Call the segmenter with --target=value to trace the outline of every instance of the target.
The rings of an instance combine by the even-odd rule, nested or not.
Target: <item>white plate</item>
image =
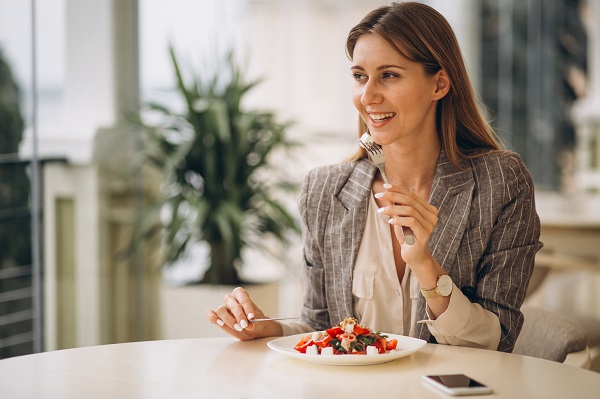
[[[338,355],[320,355],[304,354],[299,352],[294,349],[295,345],[307,334],[300,334],[284,337],[268,342],[267,345],[273,350],[286,356],[303,360],[308,362],[329,365],[367,365],[385,363],[411,354],[421,349],[426,344],[425,340],[399,335],[383,333],[390,339],[398,339],[397,349],[384,354],[370,355],[354,355],[350,354]]]

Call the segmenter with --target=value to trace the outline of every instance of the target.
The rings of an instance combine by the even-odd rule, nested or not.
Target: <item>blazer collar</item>
[[[471,205],[472,194],[474,187],[474,177],[471,163],[467,160],[461,160],[461,169],[457,169],[448,159],[446,151],[442,150],[439,155],[429,201],[433,205],[438,209],[438,222],[430,238],[429,245],[432,254],[449,274],[467,225],[468,215]],[[359,206],[366,206],[366,198],[370,195],[372,182],[378,169],[369,161],[364,159],[357,162],[350,172],[346,181],[336,196],[339,204],[347,210],[351,210]]]
[[[460,163],[463,170],[458,170],[449,160],[445,150],[441,150],[436,168],[436,174],[433,181],[432,190],[429,201],[433,206],[439,207],[448,195],[454,195],[469,188],[469,182],[473,183],[473,173],[469,162],[464,160]],[[358,205],[370,194],[372,182],[377,171],[376,166],[366,159],[362,159],[356,163],[356,165],[352,170],[346,182],[337,195],[338,200],[343,204],[346,209],[350,209]]]
[[[475,185],[473,172],[470,162],[466,160],[461,161],[461,170],[457,169],[448,159],[445,150],[441,151],[429,201],[433,205],[438,209],[438,222],[430,238],[429,247],[433,255],[444,269],[449,273],[465,230],[471,206],[472,194]]]
[[[467,160],[461,160],[461,170],[457,169],[449,160],[445,150],[442,150],[439,156],[429,201],[433,205],[438,209],[438,222],[433,231],[429,241],[429,247],[432,254],[444,269],[450,273],[455,258],[467,224],[474,186],[474,177],[471,163]],[[341,188],[337,196],[337,204],[348,210],[353,210],[357,207],[365,207],[368,202],[366,200],[371,192],[372,181],[378,169],[369,161],[364,159],[357,162],[349,174],[345,184]],[[366,218],[366,212],[359,212],[359,218]],[[362,238],[362,229],[357,235]]]
[[[346,182],[337,195],[337,198],[342,205],[347,209],[351,209],[359,205],[364,204],[364,199],[370,195],[372,182],[377,171],[376,166],[366,159],[357,161],[356,165],[352,170]]]
[[[449,160],[447,156],[446,150],[442,150],[439,156],[435,175],[429,200],[430,203],[438,208],[449,195],[454,195],[469,188],[469,183],[473,183],[473,172],[470,163],[465,160],[461,160],[460,165],[462,170],[457,169]]]
[[[439,156],[429,202],[438,208],[438,222],[430,238],[429,246],[433,256],[449,274],[466,227],[474,185],[473,172],[469,161],[462,161],[460,171],[450,163],[443,149]],[[346,212],[341,224],[336,224],[335,229],[340,233],[330,236],[337,243],[333,247],[342,247],[351,242],[356,250],[352,252],[342,252],[334,261],[339,262],[338,272],[350,276],[362,236],[367,215],[359,206],[366,207],[368,203],[365,199],[371,194],[371,184],[378,169],[368,160],[364,159],[357,162],[337,195],[332,207],[340,206],[351,212]],[[332,320],[336,324],[343,319],[344,315],[352,314],[351,276],[343,281],[346,286],[338,293],[334,293],[336,300],[332,301],[330,309]],[[417,327],[418,336],[426,340],[430,337],[429,331],[423,324]],[[356,218],[354,226],[357,230],[353,232],[338,227],[350,222],[351,218]],[[418,304],[417,313],[425,318],[425,301],[422,297]],[[334,276],[329,276],[330,280],[334,281]]]

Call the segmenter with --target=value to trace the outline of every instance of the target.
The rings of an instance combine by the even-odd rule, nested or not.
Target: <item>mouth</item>
[[[372,113],[368,113],[370,119],[375,123],[379,123],[383,122],[392,118],[397,114],[393,113],[376,113],[378,114]]]

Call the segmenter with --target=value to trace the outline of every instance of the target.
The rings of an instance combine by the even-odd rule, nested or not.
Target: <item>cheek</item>
[[[363,106],[361,102],[361,100],[363,92],[361,88],[357,87],[354,87],[352,93],[352,101],[354,105],[357,110],[362,111]]]

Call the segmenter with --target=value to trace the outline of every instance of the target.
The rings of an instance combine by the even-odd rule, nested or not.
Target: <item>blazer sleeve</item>
[[[532,178],[520,157],[516,153],[507,152],[499,157],[485,160],[485,170],[480,176],[486,175],[492,189],[486,191],[488,198],[482,198],[482,203],[490,205],[488,211],[481,210],[490,219],[482,222],[489,225],[489,238],[484,244],[485,248],[477,268],[475,301],[498,316],[501,327],[501,338],[497,350],[511,352],[523,324],[523,317],[520,308],[524,300],[534,265],[535,255],[542,245],[539,240],[540,232],[540,221],[535,209],[534,186]]]

